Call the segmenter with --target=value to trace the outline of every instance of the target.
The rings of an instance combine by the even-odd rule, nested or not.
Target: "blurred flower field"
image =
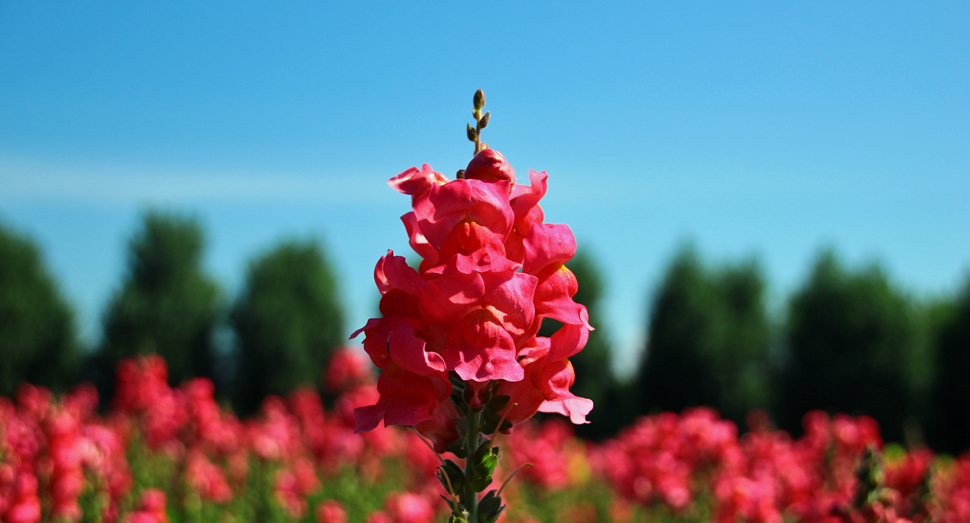
[[[338,350],[328,368],[325,399],[314,389],[297,390],[285,398],[267,397],[258,416],[241,421],[215,401],[212,382],[198,378],[171,389],[164,360],[155,356],[123,361],[118,367],[115,398],[101,415],[96,391],[84,385],[61,397],[27,383],[20,386],[14,399],[0,398],[0,522],[274,522],[296,521],[394,523],[445,521],[450,514],[435,472],[440,460],[417,436],[396,427],[355,434],[354,408],[374,404],[378,395],[368,361],[355,351]],[[522,425],[500,438],[504,454],[492,488],[500,488],[510,472],[529,462],[501,492],[510,503],[499,521],[552,523],[633,522],[915,522],[964,523],[970,521],[970,453],[956,458],[936,456],[929,449],[884,445],[874,419],[810,412],[804,419],[805,434],[797,440],[771,428],[767,417],[755,411],[749,416],[747,433],[739,437],[737,427],[710,409],[696,408],[679,414],[664,413],[640,419],[613,439],[596,444],[577,439],[566,421],[554,417]]]

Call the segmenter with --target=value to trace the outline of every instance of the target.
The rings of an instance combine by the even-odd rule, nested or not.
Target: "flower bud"
[[[485,98],[482,89],[478,89],[475,93],[473,100],[473,102],[475,109],[481,109],[485,104]]]
[[[495,150],[491,149],[484,149],[476,155],[468,165],[465,171],[465,179],[476,179],[488,182],[492,182],[500,180],[505,180],[509,182],[510,188],[514,185],[516,180],[514,168],[510,165],[502,154]]]
[[[486,112],[479,121],[478,126],[480,129],[484,129],[488,125],[490,117],[490,112]]]
[[[477,137],[477,133],[475,129],[469,124],[465,124],[467,125],[466,133],[467,131],[467,136],[470,141],[476,141]]]

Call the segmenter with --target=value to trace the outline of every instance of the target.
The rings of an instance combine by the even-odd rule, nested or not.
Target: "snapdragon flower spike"
[[[470,162],[461,179],[451,181],[427,165],[407,170],[389,180],[390,187],[412,198],[412,211],[402,217],[411,247],[422,259],[417,270],[409,266],[404,258],[389,251],[375,266],[374,276],[380,295],[381,318],[371,319],[351,337],[365,333],[364,347],[374,364],[383,371],[378,381],[379,402],[355,410],[357,432],[371,430],[379,424],[411,426],[433,442],[439,453],[460,437],[454,421],[462,415],[451,396],[456,384],[474,408],[481,408],[481,395],[508,395],[511,399],[503,414],[514,426],[540,411],[561,413],[577,424],[585,423],[593,402],[568,392],[576,377],[568,358],[584,348],[591,328],[586,308],[572,300],[579,287],[575,277],[565,264],[575,254],[577,242],[566,224],[546,224],[539,202],[547,190],[547,173],[529,170],[529,185],[516,185],[515,171],[499,152],[485,148]],[[564,326],[550,338],[536,336],[545,317],[561,322]]]

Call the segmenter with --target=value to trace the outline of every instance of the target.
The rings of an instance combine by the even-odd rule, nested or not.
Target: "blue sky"
[[[818,249],[833,245],[853,266],[878,260],[903,287],[917,295],[949,292],[965,279],[970,262],[970,25],[970,3],[794,2],[523,3],[354,3],[352,8],[321,2],[0,2],[0,221],[36,238],[77,312],[85,337],[96,339],[101,310],[122,279],[125,243],[148,205],[197,214],[210,238],[206,266],[233,297],[249,259],[284,238],[320,238],[339,273],[350,318],[348,333],[374,312],[376,296],[370,270],[386,249],[408,250],[399,216],[408,210],[408,200],[387,188],[385,179],[424,161],[450,176],[471,158],[471,146],[463,134],[475,88],[484,88],[493,117],[484,139],[505,154],[523,177],[529,167],[550,172],[550,190],[543,204],[548,222],[567,222],[606,272],[608,310],[596,322],[607,325],[618,347],[618,366],[628,368],[642,342],[649,296],[677,247],[690,240],[713,262],[757,256],[766,271],[776,309],[803,280]]]

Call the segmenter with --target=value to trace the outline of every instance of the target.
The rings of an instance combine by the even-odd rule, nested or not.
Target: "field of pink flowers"
[[[96,412],[98,401],[94,387],[83,385],[60,397],[28,384],[21,385],[15,399],[0,398],[0,522],[207,522],[290,521],[406,523],[447,520],[449,511],[435,473],[439,459],[417,436],[393,426],[355,434],[354,408],[373,404],[379,398],[367,358],[343,349],[332,359],[325,385],[336,399],[328,410],[315,389],[297,390],[286,398],[267,397],[258,416],[241,421],[214,400],[212,382],[199,378],[172,389],[167,383],[165,362],[156,356],[124,361],[118,368],[116,396],[103,416]],[[504,454],[495,477],[499,486],[516,467],[531,462],[503,490],[509,507],[499,521],[590,523],[595,521],[840,522],[914,522],[965,523],[970,521],[970,453],[954,459],[936,456],[929,450],[884,446],[873,419],[811,412],[804,418],[805,433],[799,440],[771,429],[765,416],[753,412],[746,435],[708,408],[644,417],[613,439],[597,445],[574,437],[570,424],[557,418],[523,424],[500,438]]]

